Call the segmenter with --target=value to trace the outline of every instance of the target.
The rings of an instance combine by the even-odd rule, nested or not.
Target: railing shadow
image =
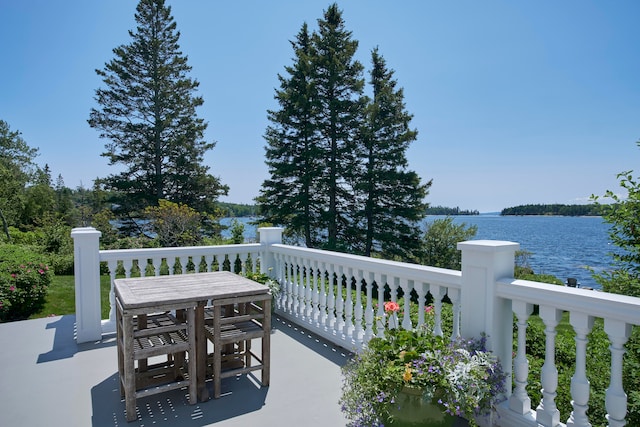
[[[51,350],[38,356],[37,363],[43,363],[71,358],[79,352],[97,349],[116,345],[115,336],[105,336],[99,341],[91,343],[76,344],[76,319],[75,315],[64,315],[46,325],[46,329],[55,329],[53,344]]]
[[[272,318],[272,328],[285,334],[307,348],[319,355],[339,366],[344,366],[353,355],[353,353],[316,335],[303,327],[274,314]]]

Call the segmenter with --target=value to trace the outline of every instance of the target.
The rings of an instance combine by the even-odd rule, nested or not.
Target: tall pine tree
[[[267,112],[271,125],[267,127],[265,138],[267,142],[266,153],[266,160],[271,177],[263,183],[261,194],[258,200],[263,220],[268,222],[287,225],[286,231],[288,235],[303,239],[307,247],[315,247],[320,243],[318,235],[323,202],[319,192],[315,188],[315,180],[320,174],[323,168],[318,143],[318,133],[316,129],[316,117],[318,109],[311,59],[313,49],[308,28],[305,22],[295,40],[291,42],[295,55],[294,65],[285,67],[288,77],[279,76],[280,87],[275,96],[279,109]]]
[[[194,93],[200,84],[187,76],[191,69],[178,44],[180,34],[171,15],[171,8],[162,0],[141,0],[137,7],[135,17],[138,29],[129,32],[133,42],[113,49],[115,58],[106,64],[104,70],[95,70],[107,87],[96,90],[95,100],[101,108],[91,110],[89,124],[100,131],[100,137],[111,140],[105,146],[106,150],[102,155],[108,158],[111,165],[122,165],[124,170],[103,180],[105,188],[120,196],[114,201],[126,215],[136,215],[148,206],[157,206],[160,199],[186,204],[200,211],[212,211],[214,202],[229,189],[208,172],[208,168],[202,164],[204,154],[216,144],[202,140],[207,125],[196,113],[196,108],[203,104],[203,99]]]
[[[414,259],[420,244],[420,220],[424,217],[426,206],[422,202],[431,183],[421,184],[417,173],[407,170],[406,150],[418,133],[408,127],[412,116],[405,111],[402,89],[396,89],[392,71],[388,70],[382,57],[374,50],[371,82],[374,94],[373,100],[363,96],[363,66],[354,59],[358,44],[345,28],[341,10],[333,3],[318,21],[319,30],[310,36],[305,24],[292,44],[296,55],[293,66],[286,67],[287,77],[280,76],[280,88],[275,92],[279,109],[268,112],[271,123],[266,132],[266,155],[271,177],[264,181],[259,199],[262,220],[285,226],[293,234],[303,238],[307,246],[355,252],[370,255],[375,254],[398,259]]]
[[[410,128],[411,115],[405,109],[403,88],[396,88],[397,82],[393,77],[394,71],[387,68],[386,62],[376,48],[372,52],[371,84],[373,91],[373,99],[368,102],[365,125],[362,131],[363,155],[360,164],[360,177],[355,191],[363,202],[363,208],[359,213],[357,221],[360,227],[362,238],[354,240],[354,245],[360,244],[361,251],[368,256],[375,252],[386,258],[408,260],[414,260],[420,245],[420,222],[426,214],[426,206],[424,201],[431,183],[422,184],[418,175],[414,172],[407,169],[408,165],[406,151],[411,143],[417,139],[417,131]]]
[[[342,14],[335,2],[325,11],[323,19],[318,20],[319,31],[313,36],[316,53],[313,59],[318,99],[320,106],[317,125],[320,136],[320,146],[325,164],[324,173],[317,178],[320,191],[328,196],[328,204],[325,214],[323,224],[327,231],[327,239],[326,248],[332,250],[347,250],[343,243],[349,240],[352,223],[348,213],[354,210],[356,206],[353,188],[355,182],[359,143],[358,138],[359,125],[363,118],[364,106],[363,90],[365,81],[362,75],[364,66],[354,58],[359,42],[352,39],[352,33],[346,30]]]

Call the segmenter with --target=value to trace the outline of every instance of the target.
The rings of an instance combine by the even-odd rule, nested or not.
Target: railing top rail
[[[261,248],[261,244],[255,243],[253,244],[237,244],[227,245],[205,246],[172,247],[152,248],[130,249],[106,250],[100,250],[100,259],[104,261],[127,258],[134,258],[142,256],[149,257],[163,257],[176,255],[185,256],[196,254],[210,254],[208,253],[218,254],[234,252],[247,252],[256,251]]]
[[[361,270],[369,272],[378,273],[389,276],[401,277],[418,282],[426,282],[460,288],[461,284],[461,272],[459,271],[381,259],[330,251],[293,246],[281,244],[275,244],[270,246],[272,251],[286,255],[309,258],[314,260],[327,262],[349,267],[354,270]]]
[[[497,292],[499,297],[532,304],[554,307],[566,311],[579,311],[597,318],[617,319],[631,325],[640,325],[640,298],[585,289],[567,287],[524,280],[504,279],[497,282]]]

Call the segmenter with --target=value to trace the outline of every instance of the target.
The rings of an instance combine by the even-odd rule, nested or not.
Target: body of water
[[[519,243],[521,249],[531,253],[529,263],[534,272],[540,274],[550,274],[564,281],[569,277],[577,278],[582,287],[600,288],[593,278],[589,269],[600,272],[611,267],[612,260],[608,253],[612,250],[608,237],[609,225],[600,217],[523,216],[477,215],[479,216],[455,216],[454,222],[478,226],[475,239],[504,240]],[[427,221],[438,217],[430,216]]]
[[[530,252],[529,264],[535,273],[553,275],[564,281],[569,277],[577,278],[582,287],[600,288],[594,280],[589,269],[600,272],[611,267],[612,261],[609,253],[612,249],[608,237],[609,224],[604,223],[601,217],[520,216],[502,216],[495,214],[484,214],[472,216],[454,216],[454,223],[478,226],[475,240],[505,240],[519,243],[521,249]],[[256,242],[256,228],[248,223],[255,218],[238,218],[245,226],[245,242]],[[427,216],[426,222],[445,216]],[[232,220],[227,218],[221,222],[228,225]]]

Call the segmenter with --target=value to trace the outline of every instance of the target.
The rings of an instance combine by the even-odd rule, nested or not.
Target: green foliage
[[[601,215],[600,209],[596,204],[586,205],[576,205],[554,204],[527,204],[503,209],[500,215],[546,215],[569,216],[597,216]]]
[[[229,191],[218,179],[208,173],[208,167],[203,165],[204,154],[214,148],[215,143],[202,140],[207,126],[203,119],[197,117],[196,109],[204,103],[203,98],[194,95],[200,83],[187,76],[191,69],[178,44],[180,34],[171,15],[171,8],[162,0],[140,0],[135,13],[137,28],[129,33],[132,39],[131,43],[117,47],[113,51],[116,58],[105,64],[104,70],[96,70],[106,87],[97,89],[95,99],[100,109],[91,109],[89,124],[100,131],[100,137],[109,140],[102,155],[108,158],[110,165],[123,165],[124,171],[101,180],[106,188],[113,191],[112,195],[119,211],[125,217],[130,214],[135,217],[147,206],[157,206],[160,199],[188,205],[199,211],[213,212],[216,199]]]
[[[477,234],[477,226],[473,225],[467,227],[466,223],[454,224],[452,216],[441,219],[436,219],[426,224],[422,240],[422,248],[419,262],[424,265],[439,267],[457,270],[461,270],[461,253],[457,248],[457,243],[471,239]]]
[[[160,247],[193,246],[197,245],[202,241],[201,230],[201,218],[199,213],[187,205],[176,203],[160,199],[158,207],[146,207],[145,212],[150,221],[148,225],[152,232],[156,234]]]
[[[51,273],[48,266],[43,262],[40,255],[22,247],[14,245],[0,245],[0,321],[22,320],[37,312],[43,308],[48,286],[51,281]]]
[[[412,261],[419,246],[419,221],[423,218],[425,207],[423,201],[430,183],[423,184],[415,172],[407,170],[405,152],[409,144],[416,139],[417,132],[408,126],[412,116],[405,111],[403,90],[396,87],[394,75],[376,49],[372,54],[371,82],[373,89],[373,99],[363,96],[364,85],[363,66],[355,57],[358,43],[347,29],[337,4],[331,4],[318,21],[318,31],[311,33],[305,23],[292,43],[295,56],[293,65],[284,68],[288,75],[279,77],[281,87],[275,91],[279,109],[268,112],[270,123],[266,131],[266,155],[270,178],[264,181],[258,199],[260,220],[278,225],[286,225],[286,237],[303,241],[306,246]]]
[[[118,234],[116,229],[113,225],[113,223],[116,219],[114,213],[109,209],[103,209],[93,215],[91,221],[91,225],[97,230],[101,232],[100,243],[104,248],[111,248],[118,239]]]
[[[403,88],[396,88],[397,82],[393,77],[395,72],[388,68],[385,61],[376,48],[372,53],[371,84],[373,88],[373,98],[367,102],[365,112],[365,126],[361,132],[363,136],[356,168],[355,192],[362,201],[355,215],[354,225],[348,235],[351,251],[369,256],[375,254],[384,258],[411,261],[416,260],[420,245],[420,221],[424,218],[426,206],[424,200],[432,181],[422,184],[418,175],[407,168],[406,152],[410,144],[417,139],[417,131],[409,127],[412,116],[405,109]]]
[[[614,268],[601,274],[594,274],[594,279],[603,286],[604,291],[640,297],[640,184],[633,176],[631,170],[618,174],[620,187],[626,192],[626,198],[617,194],[610,190],[605,193],[604,197],[611,199],[614,204],[598,204],[598,196],[591,196],[601,209],[604,220],[610,224],[609,238],[611,242],[618,250],[613,252]]]
[[[10,240],[9,226],[20,227],[23,216],[25,201],[25,193],[27,185],[32,181],[37,167],[33,162],[38,153],[37,149],[29,147],[17,131],[11,131],[8,123],[0,119],[0,218],[5,236]]]
[[[234,218],[231,223],[231,242],[234,244],[240,244],[244,243],[244,233],[245,227],[243,223]]]

